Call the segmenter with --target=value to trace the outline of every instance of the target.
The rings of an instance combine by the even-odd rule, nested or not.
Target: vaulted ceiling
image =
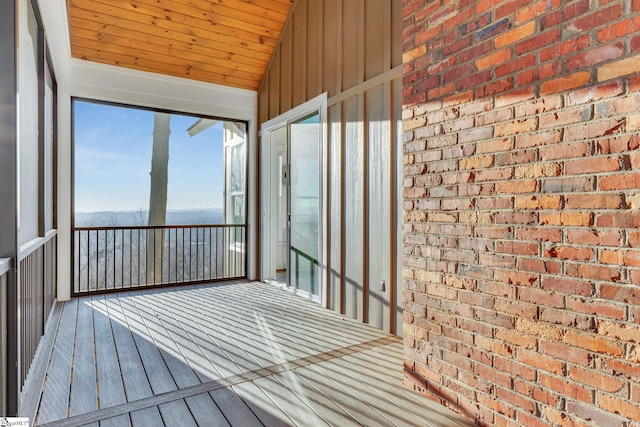
[[[80,59],[208,82],[245,89],[256,90],[260,84],[289,12],[293,0],[68,0],[68,7],[72,56]]]

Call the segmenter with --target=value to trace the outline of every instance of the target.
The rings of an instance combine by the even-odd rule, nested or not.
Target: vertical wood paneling
[[[402,44],[402,2],[394,0],[391,0],[391,38],[390,36],[391,44],[391,67],[393,68],[402,64],[403,47]]]
[[[344,147],[343,174],[343,206],[342,219],[344,223],[344,240],[343,244],[344,266],[344,274],[345,315],[362,320],[363,312],[362,300],[363,296],[363,243],[364,223],[363,206],[364,184],[363,157],[364,153],[363,146],[362,112],[360,106],[360,95],[345,100],[343,104],[343,141]]]
[[[358,61],[359,55],[360,28],[359,9],[359,1],[353,0],[343,0],[342,27],[342,81],[341,90],[343,91],[355,86],[359,83],[359,65]]]
[[[365,105],[367,133],[367,172],[368,176],[367,183],[368,205],[366,222],[368,229],[369,242],[368,251],[369,260],[368,265],[368,323],[382,329],[387,327],[389,316],[389,294],[386,289],[390,282],[390,253],[389,249],[391,212],[390,205],[390,160],[389,91],[387,85],[381,85],[366,92],[366,101]]]
[[[364,56],[365,66],[364,70],[365,80],[375,77],[385,71],[385,63],[389,61],[385,56],[387,53],[384,48],[386,41],[385,37],[386,29],[384,24],[386,16],[389,16],[386,12],[389,4],[389,0],[366,0],[365,5],[365,27]]]
[[[324,0],[323,41],[322,59],[323,81],[323,91],[327,92],[329,97],[333,96],[338,93],[338,75],[340,68],[338,65],[338,58],[341,56],[338,49],[338,40],[341,40],[340,32],[342,27],[338,25],[339,19],[339,9],[341,9],[341,0]]]
[[[321,69],[320,65],[322,61],[320,54],[322,47],[323,30],[322,26],[323,8],[323,0],[313,0],[308,3],[307,24],[307,45],[306,49],[307,59],[307,65],[306,69],[307,81],[306,99],[311,99],[321,93]]]
[[[308,0],[298,0],[293,13],[293,59],[292,83],[292,95],[294,107],[301,104],[307,100],[306,96],[307,78],[307,65],[306,61],[307,53],[307,8]]]
[[[402,2],[394,0],[297,0],[259,95],[259,109],[269,108],[269,119],[325,91],[329,98],[327,130],[328,155],[327,248],[327,306],[353,318],[364,319],[384,330],[401,334],[402,324],[401,296],[402,288],[399,247],[402,206],[396,201],[401,194],[401,129],[390,119],[399,120],[401,116],[401,78],[375,87],[363,84],[361,89],[357,86],[402,64]],[[346,100],[342,98],[330,99],[349,89],[353,91]],[[260,112],[260,121],[264,122],[265,113]],[[385,280],[385,291],[381,287],[381,280]]]
[[[392,281],[390,290],[392,311],[392,323],[391,332],[403,336],[403,304],[402,294],[403,288],[402,265],[402,241],[403,207],[401,201],[403,186],[403,159],[402,136],[402,80],[399,78],[392,81],[392,103],[391,135],[393,139],[392,146],[392,163],[395,167],[392,172],[394,179],[391,187],[393,192],[391,196],[393,213],[391,224],[393,225],[393,238],[389,240],[392,246],[391,253],[395,255],[392,266]]]
[[[269,119],[269,79],[267,74],[263,83],[261,89],[258,93],[258,117],[259,123],[263,123]]]
[[[329,178],[329,252],[329,276],[328,285],[330,289],[329,307],[338,311],[342,311],[341,263],[342,255],[341,215],[342,175],[341,167],[342,165],[342,153],[341,120],[340,104],[335,104],[328,108]]]
[[[280,114],[280,100],[281,96],[280,89],[280,52],[279,50],[274,53],[274,57],[269,72],[269,86],[268,90],[269,94],[269,118],[273,118]]]
[[[293,34],[292,25],[287,25],[284,32],[281,44],[280,57],[280,113],[285,112],[292,108],[292,82],[293,44]]]

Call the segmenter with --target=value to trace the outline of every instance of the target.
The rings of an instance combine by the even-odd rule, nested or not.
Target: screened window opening
[[[174,284],[205,282],[246,276],[246,168],[247,123],[243,122],[168,112],[81,99],[73,101],[74,130],[74,294],[79,294]]]

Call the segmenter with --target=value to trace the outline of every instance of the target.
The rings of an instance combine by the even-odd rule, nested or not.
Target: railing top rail
[[[11,258],[0,258],[0,276],[4,275],[6,273],[10,270],[11,266]]]
[[[73,230],[84,231],[94,231],[117,230],[143,230],[166,229],[178,229],[201,228],[242,228],[246,227],[246,224],[195,224],[175,225],[168,225],[138,226],[134,225],[130,226],[75,226]]]

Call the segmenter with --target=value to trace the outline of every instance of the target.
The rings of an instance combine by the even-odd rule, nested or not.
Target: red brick
[[[589,102],[596,101],[617,96],[624,93],[624,87],[621,81],[615,81],[572,91],[567,94],[567,105],[570,106],[582,104]]]
[[[558,127],[569,124],[573,124],[585,121],[591,119],[591,108],[578,108],[580,109],[566,110],[543,116],[540,119],[540,128],[547,128]]]
[[[528,38],[521,42],[515,45],[515,52],[517,56],[536,50],[542,47],[548,46],[559,40],[560,40],[560,31],[557,29],[551,29],[551,30],[539,33],[538,33],[533,37]]]
[[[616,413],[636,421],[640,421],[640,404],[629,402],[613,396],[598,393],[598,402],[601,408],[611,412]]]
[[[575,212],[567,211],[563,212],[540,212],[540,225],[553,225],[576,226],[589,226],[593,224],[593,215],[588,212]]]
[[[547,145],[558,144],[560,141],[562,136],[562,132],[558,130],[550,130],[534,134],[520,135],[516,136],[515,148],[520,149],[534,147],[542,145]]]
[[[535,405],[533,401],[518,394],[507,390],[503,388],[499,388],[496,392],[497,397],[503,401],[511,404],[523,410],[528,412],[533,413],[535,409]]]
[[[500,48],[510,44],[514,43],[532,35],[535,33],[535,21],[530,21],[530,22],[514,28],[507,32],[500,35],[496,37],[494,42],[496,48]]]
[[[582,349],[562,343],[551,341],[546,341],[541,343],[541,346],[544,353],[562,360],[582,366],[589,366],[593,357],[590,353]]]
[[[543,386],[549,388],[569,397],[572,397],[581,401],[589,403],[591,402],[591,392],[582,386],[567,381],[561,378],[541,372],[539,376],[539,383]]]
[[[511,165],[529,163],[536,161],[536,154],[535,150],[530,150],[512,151],[501,153],[495,155],[495,159],[496,165],[502,166],[507,165]]]
[[[566,56],[571,53],[580,51],[589,47],[590,43],[589,35],[582,35],[577,38],[559,42],[557,44],[541,49],[539,54],[541,62],[546,62],[550,60]]]
[[[534,386],[529,383],[514,379],[514,390],[519,393],[525,395],[530,396],[538,402],[554,406],[556,406],[559,399],[558,397],[558,393],[554,393],[550,391],[538,386]],[[540,354],[539,352],[534,354]]]
[[[591,139],[614,134],[620,132],[622,127],[622,121],[610,120],[609,121],[595,122],[574,126],[566,128],[564,137],[565,141],[575,141],[585,139]]]
[[[497,194],[514,194],[531,193],[536,192],[537,188],[537,180],[520,180],[518,181],[512,181],[500,182],[496,183],[495,189]]]
[[[545,241],[552,242],[560,242],[562,238],[562,230],[557,228],[518,228],[516,231],[516,235],[518,239],[525,240]]]
[[[587,281],[577,280],[565,278],[561,278],[550,276],[545,276],[542,280],[542,288],[546,290],[560,292],[573,295],[588,296],[592,296],[594,288],[593,284]]]
[[[541,30],[561,24],[579,16],[589,11],[589,0],[578,0],[558,10],[543,17],[540,22]]]
[[[574,22],[572,26],[581,31],[585,31],[614,21],[622,15],[622,6],[619,4],[615,4],[609,7],[597,9],[594,13],[583,17]]]
[[[613,340],[609,340],[599,336],[583,332],[579,332],[570,330],[565,334],[565,343],[592,351],[596,353],[607,354],[617,356],[622,356],[622,346]]]
[[[563,308],[559,309],[546,307],[542,307],[540,312],[539,319],[540,321],[585,331],[589,331],[593,329],[593,318],[585,315],[568,311]]]
[[[607,284],[600,287],[600,294],[602,298],[609,300],[621,302],[634,304],[636,305],[640,304],[640,288],[633,286],[627,286],[611,284]]]
[[[623,387],[624,383],[618,379],[608,376],[602,375],[593,371],[578,367],[572,367],[568,372],[569,377],[578,382],[587,385],[610,393],[614,393],[618,391]]]
[[[589,420],[590,424],[594,425],[612,427],[623,427],[623,423],[618,416],[603,411],[599,408],[582,404],[575,402],[567,402],[567,411],[584,420]],[[570,425],[578,425],[574,423]],[[585,426],[588,424],[580,424]]]
[[[624,375],[633,378],[640,378],[640,364],[627,362],[622,360],[617,359],[603,358],[603,367],[606,372],[614,374]]]
[[[640,31],[640,15],[629,19],[617,22],[613,22],[597,32],[597,37],[600,42],[606,42]]]
[[[570,194],[565,197],[565,208],[570,209],[620,209],[622,206],[623,200],[620,194],[613,195],[605,194],[589,193],[587,194]]]
[[[589,82],[591,78],[589,72],[580,72],[567,76],[561,77],[541,83],[541,95],[547,95],[553,93],[561,92],[580,87]]]
[[[479,71],[488,68],[493,67],[497,64],[501,64],[511,59],[511,50],[507,49],[503,49],[483,57],[475,60],[475,63]]]
[[[547,1],[539,1],[535,3],[530,4],[526,7],[519,9],[516,14],[516,22],[521,23],[528,22],[550,10],[552,3]]]
[[[625,173],[627,174],[622,174],[603,177],[600,182],[600,188],[605,191],[614,190],[626,190],[640,188],[640,173],[631,174]]]
[[[547,147],[540,147],[538,151],[541,161],[546,161],[570,158],[577,158],[587,156],[590,152],[590,144],[587,142],[582,142],[580,143],[575,143],[571,144],[565,143],[561,145],[554,145]]]
[[[620,272],[617,268],[584,263],[582,264],[568,264],[566,267],[566,272],[569,276],[604,281],[620,281]]]
[[[564,296],[556,293],[544,290],[532,288],[520,288],[518,291],[518,296],[520,300],[528,302],[535,303],[546,306],[561,308],[565,306]]]
[[[620,213],[602,214],[598,215],[596,221],[596,225],[600,227],[625,228],[633,228],[640,227],[640,213],[630,212],[618,212]]]
[[[509,62],[501,61],[497,64],[503,64],[497,66],[495,70],[495,74],[499,77],[503,77],[507,75],[515,73],[521,70],[526,69],[535,65],[535,56],[532,54],[519,57]],[[531,90],[534,88],[530,88]]]
[[[624,45],[621,41],[614,44],[606,45],[580,52],[580,53],[566,59],[566,66],[568,71],[572,71],[581,68],[588,67],[613,59],[621,57],[624,53]]]
[[[577,230],[569,230],[567,234],[569,243],[585,244],[601,246],[618,246],[621,242],[621,236],[619,231],[603,231],[599,232],[588,229],[583,230],[579,229]]]
[[[556,258],[572,260],[582,260],[586,261],[592,259],[593,253],[591,249],[583,247],[559,246],[555,246],[545,251],[545,256]]]
[[[600,66],[597,71],[598,81],[601,82],[636,73],[640,72],[640,58],[637,56],[636,56],[623,59]]]
[[[519,412],[517,416],[518,424],[529,427],[556,427],[552,423],[548,422],[541,418],[537,415],[527,413]]]
[[[593,300],[582,298],[567,298],[567,308],[578,312],[619,319],[625,318],[626,310],[624,305],[600,301],[602,300]]]
[[[537,210],[554,209],[559,209],[561,205],[561,197],[553,195],[535,195],[531,196],[516,196],[516,200],[515,205],[516,209],[532,209]]]

